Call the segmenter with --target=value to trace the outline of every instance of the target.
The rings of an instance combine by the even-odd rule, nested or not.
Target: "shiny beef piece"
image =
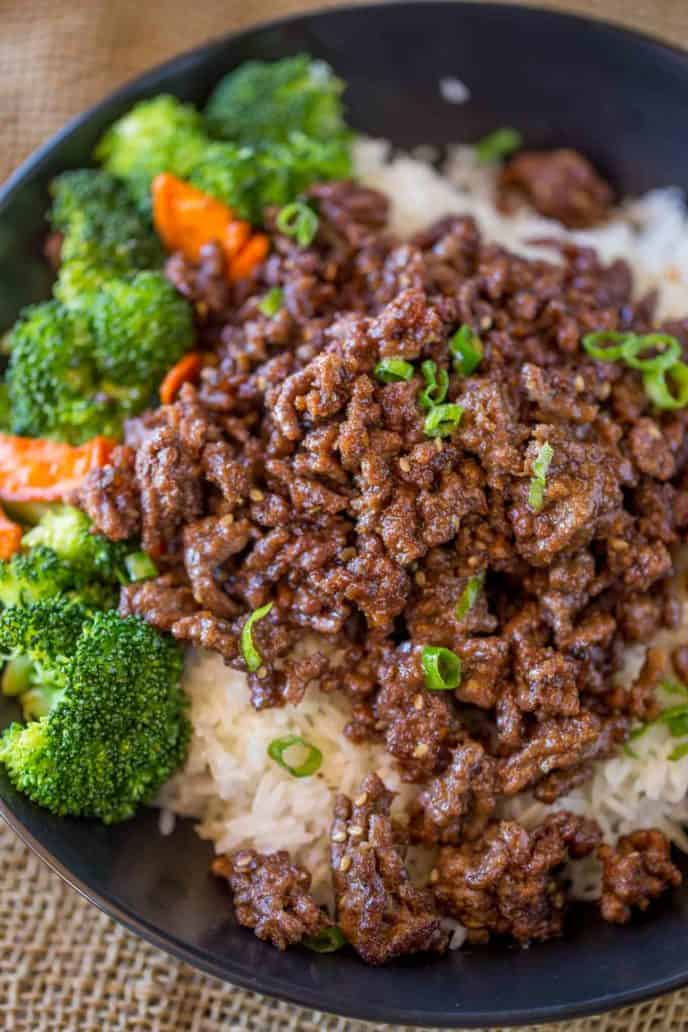
[[[443,952],[447,944],[447,934],[442,931],[438,914],[429,891],[416,888],[411,884],[403,859],[403,845],[389,815],[393,796],[375,773],[364,778],[358,795],[352,800],[343,795],[337,796],[330,839],[337,922],[346,938],[367,963],[378,965],[407,954],[430,951]]]
[[[612,191],[587,159],[573,150],[561,149],[552,151],[524,151],[509,160],[500,174],[499,185],[501,205],[508,210],[515,196],[525,198],[539,213],[562,223],[569,228],[584,228],[598,224],[607,218],[613,201]]]
[[[416,811],[412,812],[410,829],[413,840],[431,844],[440,843],[457,843],[462,840],[471,841],[480,835],[494,812],[496,800],[495,762],[478,743],[467,738],[458,744],[452,753],[450,764],[442,774],[428,782],[419,796]]]
[[[620,838],[614,847],[604,844],[599,847],[598,853],[603,869],[601,912],[604,920],[618,924],[626,923],[631,919],[632,909],[646,910],[652,901],[670,888],[680,886],[683,877],[670,858],[670,843],[658,829],[637,830]]]
[[[212,866],[212,873],[227,880],[232,891],[235,914],[240,924],[253,930],[257,938],[268,941],[281,950],[300,942],[306,937],[314,936],[331,926],[331,921],[309,893],[311,877],[302,867],[291,862],[289,855],[285,850],[263,855],[252,849],[242,849],[216,859]]]
[[[514,821],[493,822],[478,841],[441,848],[432,880],[435,896],[441,911],[458,920],[467,928],[469,942],[486,942],[492,935],[507,936],[524,945],[557,937],[562,933],[566,902],[565,888],[560,875],[561,867],[569,857],[583,857],[593,852],[600,839],[599,830],[594,822],[563,811],[551,815],[530,833]]]

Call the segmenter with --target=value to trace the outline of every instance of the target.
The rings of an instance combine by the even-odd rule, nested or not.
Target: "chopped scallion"
[[[675,337],[664,334],[654,333],[641,336],[629,335],[622,345],[622,358],[630,367],[649,373],[669,370],[674,365],[681,355],[681,347],[679,342]],[[654,353],[649,357],[642,357],[643,353],[649,351]]]
[[[318,933],[316,936],[307,937],[303,939],[303,944],[310,950],[320,953],[326,953],[335,952],[347,944],[347,940],[338,926],[331,926]]]
[[[157,576],[158,570],[152,558],[145,551],[139,551],[126,556],[124,563],[129,579],[133,582],[151,578]]]
[[[470,577],[460,597],[455,609],[455,614],[457,619],[463,619],[472,608],[482,588],[485,576],[484,572]]]
[[[681,760],[688,755],[688,742],[685,742],[676,747],[668,756],[668,760],[674,762]]]
[[[583,348],[589,356],[598,361],[617,361],[623,357],[624,344],[635,335],[622,332],[612,331],[599,331],[586,334],[582,339]]]
[[[543,508],[547,474],[554,452],[549,443],[545,442],[540,447],[532,467],[533,474],[530,483],[528,497],[528,505],[533,511],[538,512]]]
[[[464,410],[459,404],[447,403],[434,406],[429,412],[424,422],[424,433],[429,437],[449,437],[459,425]]]
[[[282,289],[278,287],[273,287],[265,294],[258,306],[259,311],[264,315],[271,318],[279,312],[282,307],[284,294]]]
[[[401,358],[385,358],[377,363],[374,372],[375,377],[380,381],[384,383],[388,383],[406,381],[410,380],[414,373],[414,368],[412,364]]]
[[[252,631],[254,624],[266,616],[272,609],[274,603],[270,602],[251,613],[244,624],[241,632],[240,641],[241,652],[247,668],[252,673],[258,670],[262,663],[262,657],[253,642]]]
[[[285,235],[294,238],[300,247],[307,247],[313,240],[317,233],[319,223],[318,216],[309,205],[297,201],[284,206],[277,215],[276,224],[277,229]]]
[[[659,687],[662,690],[668,694],[681,695],[685,696],[688,695],[688,687],[682,683],[674,680],[665,679],[661,681]]]
[[[688,704],[683,704],[666,709],[659,714],[655,721],[665,724],[673,737],[682,737],[688,734]]]
[[[429,410],[443,402],[446,397],[449,383],[449,377],[447,371],[443,369],[438,369],[436,362],[429,359],[422,362],[421,367],[421,372],[424,378],[426,386],[419,394],[418,399],[420,404],[424,409]]]
[[[454,358],[454,368],[457,373],[464,376],[470,375],[479,365],[483,356],[483,345],[480,339],[468,325],[463,324],[449,340],[449,349]]]
[[[484,137],[475,144],[475,150],[478,160],[483,163],[494,162],[504,159],[517,150],[521,148],[523,141],[521,133],[512,127],[502,127]]]
[[[657,408],[669,411],[680,409],[688,405],[688,365],[679,360],[667,370],[658,370],[644,373],[643,380],[646,393]]]
[[[293,776],[298,778],[311,776],[322,766],[323,756],[320,750],[297,735],[287,735],[269,742],[267,752],[270,757]],[[306,758],[297,766],[293,766],[284,759],[284,753],[291,748],[297,746],[307,750]]]
[[[431,691],[441,691],[454,690],[459,684],[461,680],[461,661],[459,656],[448,648],[426,646],[422,649],[421,658],[421,663],[424,671],[426,688]]]

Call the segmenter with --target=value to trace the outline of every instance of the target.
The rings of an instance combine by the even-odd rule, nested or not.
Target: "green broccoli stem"
[[[33,671],[33,663],[28,657],[20,655],[8,661],[5,666],[0,681],[0,689],[5,696],[17,696],[27,691],[31,685],[31,675]]]
[[[158,570],[152,558],[145,551],[139,551],[129,554],[125,559],[124,564],[131,581],[137,581],[151,578],[157,576]]]

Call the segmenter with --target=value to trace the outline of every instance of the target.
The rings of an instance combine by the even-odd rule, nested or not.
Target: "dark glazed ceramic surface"
[[[402,146],[472,140],[502,124],[520,127],[529,146],[571,145],[587,153],[625,193],[670,184],[688,187],[688,138],[683,130],[688,97],[688,57],[660,44],[597,22],[550,13],[489,4],[409,3],[305,15],[213,43],[153,70],[72,123],[17,171],[0,195],[0,331],[10,325],[21,306],[48,294],[50,277],[40,255],[49,180],[59,170],[84,164],[103,128],[138,99],[164,90],[200,102],[223,73],[247,58],[276,58],[306,50],[329,61],[349,85],[347,99],[352,125],[363,132],[385,136]],[[525,950],[502,947],[463,950],[439,961],[401,962],[382,969],[367,968],[349,951],[327,956],[296,949],[281,955],[235,925],[225,890],[207,873],[210,850],[183,821],[170,839],[159,837],[153,811],[113,828],[52,818],[15,793],[0,770],[0,812],[48,863],[101,907],[150,940],[203,969],[242,986],[327,1011],[392,1023],[452,1026],[501,1025],[559,1019],[619,1005],[688,983],[688,888],[627,929],[610,928],[585,911],[573,920],[566,940]],[[470,102],[456,107],[441,98],[437,82],[455,75],[471,90]],[[8,703],[0,703],[0,726],[12,717]]]

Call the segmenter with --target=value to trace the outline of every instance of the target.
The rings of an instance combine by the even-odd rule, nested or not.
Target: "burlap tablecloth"
[[[6,1032],[209,1032],[241,1028],[253,1032],[357,1032],[375,1027],[325,1016],[234,989],[197,972],[135,938],[83,900],[42,865],[0,822],[0,1029]],[[0,0],[0,181],[41,141],[72,116],[130,77],[153,64],[210,37],[250,23],[308,7],[306,0]],[[550,0],[549,6],[572,9],[619,21],[688,46],[688,0]],[[643,1032],[688,1028],[688,990],[634,1008],[557,1027],[568,1032]]]

